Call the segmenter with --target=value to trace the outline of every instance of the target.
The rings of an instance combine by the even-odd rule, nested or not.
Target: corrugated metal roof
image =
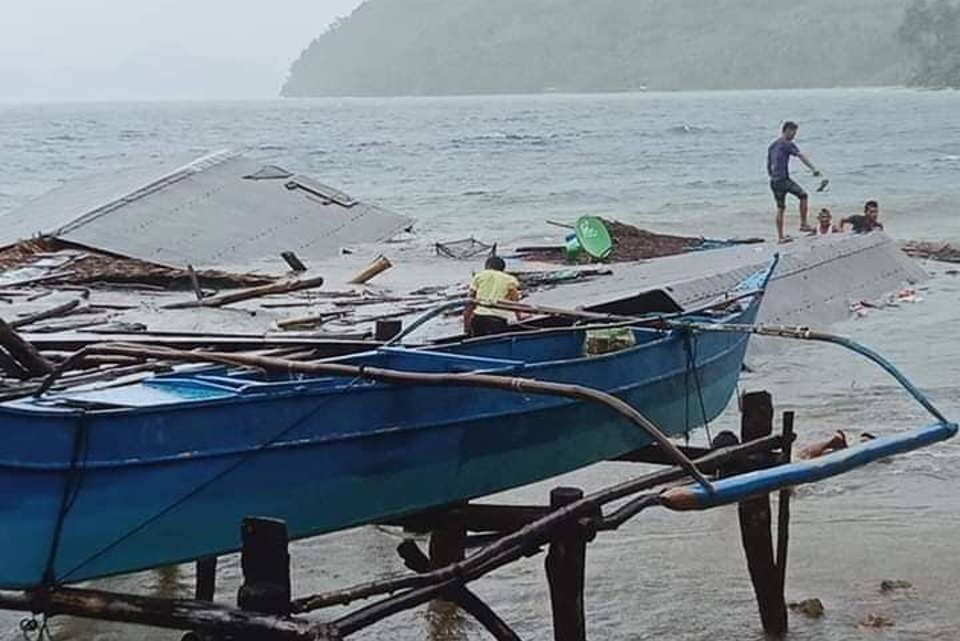
[[[192,264],[197,267],[252,265],[290,250],[307,259],[320,259],[336,253],[342,247],[385,240],[412,224],[412,219],[357,200],[342,192],[272,165],[267,166],[238,154],[220,152],[183,164],[160,162],[154,165],[80,180],[56,189],[1,218],[0,245],[7,245],[32,236],[44,235],[128,256],[170,265]]]

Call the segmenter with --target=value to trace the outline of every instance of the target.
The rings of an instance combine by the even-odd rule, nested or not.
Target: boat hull
[[[235,551],[240,545],[239,521],[248,515],[284,519],[292,537],[299,538],[391,518],[508,489],[561,474],[650,444],[648,434],[605,406],[559,398],[463,387],[398,387],[354,381],[347,393],[306,393],[294,389],[285,395],[197,403],[186,408],[48,413],[38,417],[17,409],[2,412],[0,422],[8,438],[0,465],[0,539],[8,543],[0,569],[0,588],[25,588],[52,581],[73,582]],[[713,333],[697,336],[695,346],[676,331],[644,345],[602,356],[541,365],[517,374],[548,380],[583,384],[615,394],[638,409],[671,435],[681,435],[722,413],[735,389],[748,338],[740,334]],[[749,323],[756,312],[755,304],[735,320]],[[476,353],[491,349],[480,344],[464,349]]]

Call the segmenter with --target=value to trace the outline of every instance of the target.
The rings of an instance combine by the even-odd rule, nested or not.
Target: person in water
[[[831,234],[839,231],[838,227],[833,224],[831,211],[827,208],[822,208],[817,215],[817,225],[813,234],[818,236]]]
[[[850,225],[854,233],[868,233],[877,229],[881,230],[885,229],[879,221],[879,206],[877,200],[868,200],[864,206],[864,213],[860,215],[852,215],[841,220],[841,231],[844,231],[846,226]]]
[[[778,242],[783,243],[792,239],[784,233],[784,217],[786,206],[786,195],[791,194],[799,199],[799,208],[801,221],[800,230],[806,232],[814,231],[808,224],[808,195],[802,187],[791,179],[789,172],[790,158],[795,156],[812,171],[815,177],[821,176],[820,172],[805,155],[801,153],[794,140],[798,131],[797,123],[790,121],[783,123],[781,135],[768,146],[767,163],[767,170],[777,209],[776,222]]]
[[[484,306],[482,302],[518,301],[520,297],[519,282],[517,278],[505,272],[505,261],[498,256],[489,256],[485,262],[485,268],[473,276],[469,285],[469,295],[471,302],[466,306],[463,317],[464,331],[473,337],[502,333],[509,329],[508,323],[518,317],[515,312]]]

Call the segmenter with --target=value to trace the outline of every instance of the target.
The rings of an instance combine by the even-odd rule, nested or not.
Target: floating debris
[[[882,580],[880,586],[880,591],[884,593],[888,593],[893,591],[911,589],[914,585],[910,582],[905,580],[893,579],[891,580]]]
[[[895,623],[894,619],[886,615],[875,613],[870,613],[860,621],[857,627],[875,629],[879,629],[893,627]]]
[[[607,219],[601,219],[612,240],[613,248],[612,254],[605,262],[626,262],[650,259],[696,251],[763,242],[757,238],[723,240],[655,233],[629,224]],[[515,250],[527,259],[554,262],[565,261],[567,254],[563,245],[555,246],[533,246],[519,247]],[[579,253],[578,262],[591,262],[591,258],[585,253]],[[566,226],[549,220],[548,223],[558,226]]]
[[[908,241],[902,245],[902,250],[907,254],[912,257],[952,263],[960,263],[960,248],[955,247],[947,243],[939,243],[924,241]]]
[[[465,260],[474,258],[483,255],[492,255],[496,253],[497,244],[486,244],[472,237],[453,241],[435,243],[435,251],[437,255],[443,256],[457,260]]]
[[[820,618],[824,616],[825,610],[823,603],[819,598],[811,598],[796,602],[787,603],[790,610],[811,618]]]

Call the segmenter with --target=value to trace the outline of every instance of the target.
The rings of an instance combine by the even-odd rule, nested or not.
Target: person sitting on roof
[[[487,258],[484,269],[472,277],[469,286],[469,297],[473,300],[465,307],[463,319],[465,332],[474,337],[496,334],[508,331],[508,322],[518,317],[515,312],[482,305],[483,302],[518,301],[520,297],[519,282],[517,278],[505,272],[505,263],[503,259],[495,255]]]
[[[817,225],[813,233],[818,236],[831,234],[840,231],[832,222],[832,212],[827,208],[822,208],[817,215]]]
[[[885,229],[878,219],[879,215],[879,206],[877,200],[868,200],[864,206],[864,213],[861,215],[853,215],[842,219],[840,229],[844,231],[846,225],[850,225],[854,233],[868,233],[877,229],[881,230]]]

